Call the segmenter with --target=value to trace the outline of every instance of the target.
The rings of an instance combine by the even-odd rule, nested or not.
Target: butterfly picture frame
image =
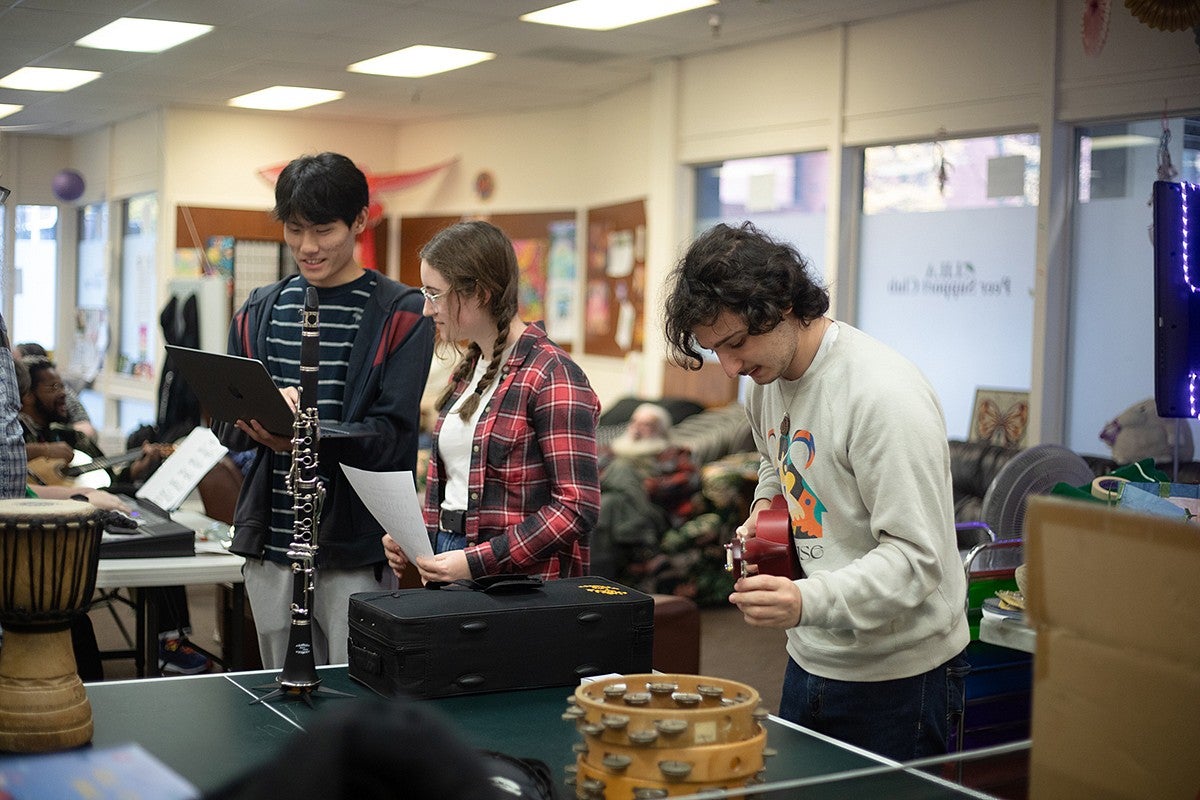
[[[1002,446],[1017,448],[1025,448],[1029,416],[1029,391],[979,387],[976,390],[968,437],[968,441],[981,441]]]

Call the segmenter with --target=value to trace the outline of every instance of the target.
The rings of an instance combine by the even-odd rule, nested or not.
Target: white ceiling
[[[555,4],[556,0],[0,0],[0,77],[24,66],[65,67],[103,71],[102,78],[67,93],[27,92],[0,88],[0,103],[24,104],[24,110],[0,120],[0,130],[70,136],[166,105],[223,108],[229,98],[276,84],[345,90],[345,98],[295,113],[304,116],[398,122],[431,117],[509,111],[528,111],[584,104],[647,79],[655,62],[942,4],[950,0],[725,0],[718,5],[608,32],[584,31],[520,22],[520,14]],[[211,33],[160,54],[136,54],[76,47],[72,42],[123,15],[212,24]],[[413,44],[432,44],[496,52],[495,60],[452,72],[415,80],[348,73],[346,65]]]

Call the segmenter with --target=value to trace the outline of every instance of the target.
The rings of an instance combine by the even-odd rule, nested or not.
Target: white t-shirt
[[[474,413],[468,421],[463,421],[457,412],[472,394],[488,367],[489,360],[481,357],[477,363],[468,387],[456,401],[444,419],[438,435],[438,451],[445,477],[443,502],[440,507],[444,510],[466,510],[468,506],[468,480],[475,429],[496,389],[501,377],[498,370],[493,381],[483,393]],[[514,346],[509,346],[501,355],[500,364],[504,363],[511,354]]]

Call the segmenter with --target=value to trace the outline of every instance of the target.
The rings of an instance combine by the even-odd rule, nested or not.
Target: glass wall
[[[916,363],[933,385],[944,407],[950,439],[982,438],[1004,441],[1006,427],[997,425],[972,438],[970,430],[977,389],[1000,389],[1015,405],[1030,390],[1037,222],[1039,138],[1036,134],[1019,134],[867,148],[864,152],[863,205],[861,216],[856,320],[858,327],[895,348]],[[1016,409],[997,408],[1002,418]]]
[[[56,338],[58,270],[58,207],[51,205],[17,205],[15,211],[13,294],[13,318],[8,321],[13,343],[37,342],[51,352],[57,348]]]
[[[107,203],[101,202],[84,206],[78,210],[78,229],[76,303],[75,323],[68,378],[75,386],[95,426],[103,430],[105,421],[105,405],[99,393],[89,389],[102,367],[109,339],[107,244],[109,240],[109,216]]]
[[[1110,446],[1098,437],[1103,428],[1123,410],[1154,395],[1155,325],[1151,194],[1155,179],[1200,182],[1200,118],[1153,119],[1079,128],[1076,133],[1077,188],[1074,215],[1067,388],[1066,446],[1078,452],[1111,456]],[[1190,423],[1194,440],[1200,443],[1200,424]]]
[[[152,193],[128,198],[122,205],[121,279],[120,326],[117,371],[147,379],[153,379],[159,350],[157,316],[156,238],[158,207],[156,195]]]

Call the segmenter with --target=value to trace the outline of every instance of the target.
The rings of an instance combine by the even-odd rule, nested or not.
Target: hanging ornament
[[[1200,0],[1125,0],[1125,6],[1140,22],[1156,30],[1169,31],[1183,31],[1200,25]]]
[[[1157,156],[1157,181],[1172,181],[1178,173],[1172,162],[1169,148],[1171,137],[1171,132],[1164,118]]]
[[[73,169],[63,169],[52,178],[52,189],[56,197],[63,202],[73,202],[81,197],[85,189],[85,182],[83,176],[77,171]]]
[[[1157,155],[1157,172],[1156,177],[1158,181],[1171,181],[1178,173],[1172,162],[1169,148],[1171,137],[1171,133],[1165,111],[1162,120],[1162,131],[1160,138]],[[1155,240],[1153,222],[1148,228],[1148,232],[1152,245]],[[1153,189],[1147,205],[1153,208]]]
[[[1109,27],[1111,4],[1111,0],[1084,0],[1084,11],[1082,19],[1082,40],[1084,52],[1087,56],[1093,57],[1098,56],[1106,43]]]
[[[952,164],[946,159],[943,145],[940,138],[934,142],[934,172],[940,194],[944,195],[946,186],[949,180],[949,174],[953,168]],[[944,135],[945,131],[941,130],[938,135]]]

